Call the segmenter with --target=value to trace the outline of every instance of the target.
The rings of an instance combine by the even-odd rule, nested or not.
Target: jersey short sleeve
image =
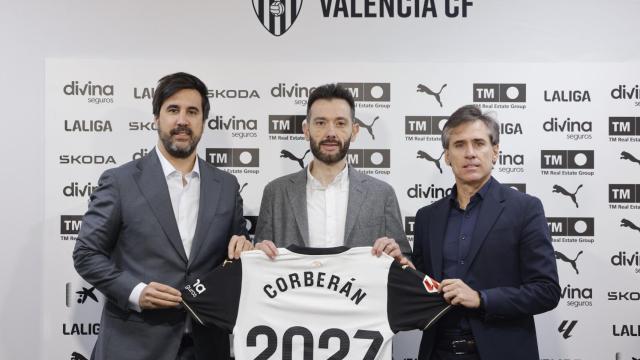
[[[242,276],[242,264],[240,260],[226,261],[211,272],[205,275],[198,277],[194,283],[187,285],[181,290],[184,307],[194,320],[205,326],[210,326],[214,325],[227,330],[231,332],[237,319],[239,299],[240,299]]]
[[[437,289],[439,285],[427,275],[393,261],[389,270],[387,311],[391,329],[395,332],[417,329],[426,330],[445,314],[451,307],[445,301]]]

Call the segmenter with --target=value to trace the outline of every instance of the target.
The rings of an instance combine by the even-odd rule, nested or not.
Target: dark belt
[[[444,338],[439,338],[436,344],[436,348],[440,350],[450,352],[457,355],[477,354],[477,350],[476,343],[474,338],[464,337],[455,338],[453,337],[448,337]]]

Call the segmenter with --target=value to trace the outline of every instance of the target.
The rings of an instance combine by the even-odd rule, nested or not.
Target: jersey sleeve
[[[214,325],[227,330],[231,332],[236,322],[238,311],[241,288],[242,276],[242,265],[240,260],[226,261],[209,273],[201,276],[197,277],[195,282],[187,285],[181,290],[184,308],[192,317],[198,323],[205,326],[210,326]]]
[[[442,296],[438,291],[438,283],[424,274],[394,261],[390,267],[388,279],[388,290],[387,311],[390,327],[394,332],[418,329],[425,330],[430,327],[448,311],[451,306],[447,304]]]

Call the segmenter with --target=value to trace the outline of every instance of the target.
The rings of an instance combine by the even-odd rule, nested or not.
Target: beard
[[[158,126],[158,134],[161,141],[165,149],[170,155],[174,157],[183,159],[189,157],[195,150],[201,137],[193,135],[193,129],[183,125],[179,125],[172,129],[167,133],[163,132]],[[189,143],[185,146],[180,147],[172,141],[172,137],[182,133],[187,134],[190,138]]]
[[[336,138],[332,139],[328,139],[317,142],[312,138],[310,138],[310,145],[312,153],[316,159],[328,165],[334,164],[344,159],[348,151],[351,140],[351,135],[350,137],[343,142]],[[328,154],[322,152],[320,147],[325,144],[337,144],[339,148],[337,153],[332,155]]]

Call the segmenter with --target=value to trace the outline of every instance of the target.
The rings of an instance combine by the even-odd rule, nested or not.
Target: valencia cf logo
[[[273,36],[282,36],[293,24],[296,20],[300,12],[303,0],[252,0],[255,13],[262,24]]]

